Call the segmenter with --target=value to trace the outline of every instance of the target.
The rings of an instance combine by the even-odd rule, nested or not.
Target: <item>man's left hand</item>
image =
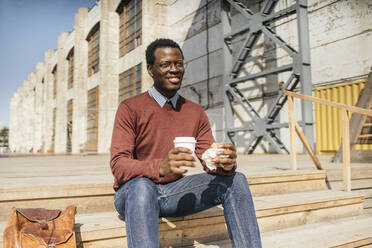
[[[221,148],[225,150],[222,151],[217,153],[217,157],[211,160],[213,161],[216,167],[220,167],[224,169],[225,171],[229,171],[233,169],[236,164],[236,160],[237,156],[235,147],[230,143],[217,143],[217,148]]]

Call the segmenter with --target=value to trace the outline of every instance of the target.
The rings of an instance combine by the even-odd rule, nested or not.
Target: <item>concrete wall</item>
[[[72,152],[76,153],[80,152],[80,148],[83,148],[84,143],[86,140],[87,110],[87,88],[88,66],[88,60],[87,56],[88,52],[88,45],[86,39],[85,25],[85,21],[88,15],[88,9],[84,8],[80,8],[78,13],[75,16],[75,25],[74,29],[75,33],[75,37],[74,54],[75,54],[74,61],[74,73],[73,78],[74,82],[73,93],[74,102],[73,109],[73,117],[72,140]]]
[[[224,141],[223,80],[224,67],[222,50],[223,44],[223,35],[221,21],[221,0],[165,0],[143,1],[142,12],[142,45],[119,58],[119,16],[116,10],[121,0],[101,0],[91,9],[80,8],[76,13],[74,30],[70,33],[62,33],[56,40],[56,50],[50,50],[45,53],[45,60],[37,64],[35,72],[31,73],[11,99],[9,146],[12,151],[23,152],[47,152],[52,150],[53,116],[53,108],[57,109],[54,151],[58,153],[66,153],[67,121],[67,101],[73,99],[72,153],[82,152],[87,138],[87,91],[96,86],[100,87],[99,96],[98,153],[108,153],[110,145],[113,121],[118,103],[118,78],[119,74],[142,62],[142,91],[148,90],[152,85],[152,81],[147,72],[145,58],[145,47],[156,38],[165,37],[176,40],[182,47],[187,65],[183,86],[180,93],[187,98],[202,105],[209,116],[214,134],[218,141]],[[309,0],[309,21],[313,86],[317,87],[357,77],[363,77],[369,72],[372,61],[371,46],[372,6],[369,0]],[[263,55],[261,63],[268,68],[289,63],[289,57],[269,41],[262,38],[258,43],[255,55]],[[100,58],[99,71],[88,78],[88,48],[87,35],[98,22],[100,23]],[[278,90],[278,82],[288,78],[288,72],[277,76],[245,85],[249,89],[245,92],[249,98]],[[297,21],[293,15],[276,23],[275,30],[285,40],[295,47],[297,46]],[[67,54],[74,48],[74,88],[67,90],[68,67]],[[269,97],[258,97],[252,104],[263,116],[274,99]],[[242,110],[238,108],[235,121],[237,126],[250,120]],[[53,77],[52,70],[57,64],[57,97],[53,99]],[[233,28],[240,26],[246,21],[240,14],[233,14]],[[277,10],[290,6],[295,0],[282,0],[278,2]],[[245,151],[244,143],[250,134],[246,134],[239,137],[241,153]],[[249,1],[252,11],[257,11],[263,1]],[[281,129],[280,136],[287,145],[289,136],[286,129]],[[256,152],[273,151],[266,142]],[[259,69],[251,63],[245,67],[251,74]],[[281,121],[287,121],[287,111],[285,107],[279,117]],[[296,119],[301,119],[300,104],[296,102]],[[239,48],[236,42],[234,54]],[[273,60],[273,56],[278,56],[278,60]]]
[[[180,92],[182,95],[191,100],[202,105],[205,109],[212,125],[212,129],[216,140],[221,142],[224,140],[223,127],[223,79],[222,34],[222,29],[220,19],[220,0],[191,1],[181,0],[172,2],[169,6],[168,22],[172,31],[171,36],[181,43],[187,65],[186,72],[184,76],[183,87]],[[183,9],[183,15],[179,15],[179,9]]]
[[[119,45],[119,17],[114,8],[113,7],[113,2],[108,0],[102,0],[101,3],[100,37],[100,71],[101,75],[99,93],[99,103],[98,146],[98,152],[103,153],[108,152],[111,142],[112,129],[118,101],[118,74],[117,70]]]

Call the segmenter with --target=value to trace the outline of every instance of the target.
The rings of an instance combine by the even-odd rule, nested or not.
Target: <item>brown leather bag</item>
[[[11,213],[4,231],[3,240],[3,248],[46,248],[50,247],[57,248],[76,248],[76,241],[74,229],[74,219],[76,211],[76,206],[69,206],[64,211],[39,208],[17,209],[13,207]]]

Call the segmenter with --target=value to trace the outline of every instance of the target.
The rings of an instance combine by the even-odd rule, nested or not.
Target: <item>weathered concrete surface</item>
[[[109,155],[90,155],[86,156],[72,155],[61,155],[53,156],[37,155],[31,156],[20,156],[0,157],[0,187],[4,187],[23,186],[27,184],[37,185],[56,184],[74,183],[91,182],[102,183],[113,182],[113,178],[110,171],[109,162]],[[261,172],[290,171],[290,160],[289,155],[267,154],[265,155],[238,155],[238,170],[246,174],[256,174]],[[316,168],[308,155],[298,155],[297,161],[299,170],[311,170]],[[330,156],[319,156],[320,161],[325,168],[333,173],[341,173],[342,168],[342,164],[334,164],[329,162]],[[368,177],[372,178],[372,171],[366,173],[357,168],[372,168],[372,163],[368,164],[364,164],[352,163],[352,169],[356,174],[352,174],[353,177],[360,178],[364,174]],[[199,173],[203,171],[201,167],[196,167],[189,170],[190,174]],[[341,176],[333,176],[332,180],[340,180]]]

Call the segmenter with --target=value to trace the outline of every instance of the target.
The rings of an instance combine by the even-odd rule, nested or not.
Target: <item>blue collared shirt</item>
[[[171,98],[169,99],[164,96],[158,91],[156,90],[154,86],[150,88],[148,92],[153,99],[159,104],[162,109],[168,100],[169,101],[170,101],[174,109],[176,108],[177,103],[179,96],[179,94],[177,93]]]

